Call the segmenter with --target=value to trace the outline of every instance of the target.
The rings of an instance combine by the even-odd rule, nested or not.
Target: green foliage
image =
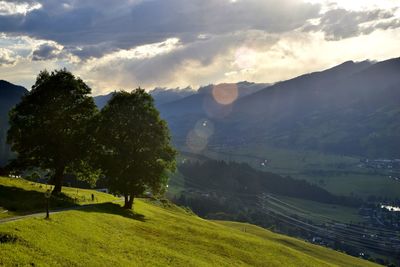
[[[35,84],[30,92],[25,95],[20,103],[10,111],[10,127],[7,140],[13,151],[18,152],[18,159],[11,164],[20,168],[37,167],[53,171],[53,181],[57,187],[53,190],[57,193],[61,191],[61,180],[65,171],[74,172],[88,156],[88,152],[93,145],[93,140],[88,132],[87,127],[95,114],[97,109],[90,94],[91,90],[83,81],[64,69],[51,72],[43,71],[39,73]]]
[[[96,183],[99,179],[101,175],[101,170],[99,169],[94,168],[92,163],[84,160],[80,160],[82,161],[76,163],[71,167],[67,169],[67,172],[75,172],[77,180],[86,182],[92,188],[96,186]],[[92,159],[93,157],[92,153],[97,151],[95,149],[90,151],[90,155],[88,159]]]
[[[168,171],[174,171],[175,167],[175,158],[176,152],[170,144],[170,140],[169,131],[166,122],[160,118],[159,113],[154,106],[154,102],[151,96],[142,89],[138,88],[130,93],[126,92],[116,92],[105,107],[101,111],[98,120],[98,127],[96,137],[100,149],[98,157],[98,163],[108,180],[109,188],[114,192],[120,193],[126,197],[126,206],[130,208],[134,197],[144,192],[147,188],[151,189],[155,194],[163,191],[168,180]],[[128,202],[127,198],[128,194],[130,198]]]

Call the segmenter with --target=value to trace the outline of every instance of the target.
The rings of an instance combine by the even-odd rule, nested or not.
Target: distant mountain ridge
[[[203,120],[208,120],[213,123],[213,135],[208,138],[207,143],[221,146],[251,144],[255,145],[262,144],[291,149],[312,150],[343,155],[351,155],[375,157],[400,157],[400,59],[396,58],[380,62],[363,61],[359,62],[348,61],[332,68],[323,71],[307,74],[285,81],[279,82],[247,96],[240,98],[231,105],[220,105],[219,109],[225,109],[225,116],[211,116],[204,106],[204,99],[189,97],[172,104],[162,106],[161,110],[164,117],[169,123],[177,144],[190,150],[187,146],[188,135],[194,128],[197,122]]]
[[[159,107],[170,104],[175,106],[175,102],[177,102],[187,97],[193,96],[198,97],[211,94],[214,86],[216,85],[211,84],[209,85],[200,87],[198,90],[196,90],[190,87],[182,88],[165,88],[157,87],[149,91],[155,101],[156,106]],[[268,86],[270,84],[262,83],[253,83],[245,81],[237,83],[221,84],[226,85],[236,86],[238,89],[238,97],[242,97],[251,94],[260,90]],[[98,107],[102,108],[112,96],[113,92],[105,95],[101,95],[94,97],[95,102]]]
[[[341,154],[377,157],[400,157],[400,151],[400,58],[375,63],[365,62],[356,63],[349,62],[325,71],[304,76],[283,82],[238,101],[228,119],[230,132],[239,121],[243,123],[241,131],[246,133],[246,137],[281,146],[316,150]],[[263,138],[257,138],[261,132]]]

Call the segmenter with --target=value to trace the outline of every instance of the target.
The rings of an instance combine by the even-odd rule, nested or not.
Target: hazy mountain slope
[[[374,157],[400,157],[400,67],[400,58],[374,63],[369,61],[357,62],[349,61],[324,71],[303,75],[290,80],[280,82],[252,94],[239,98],[232,105],[222,105],[217,103],[211,94],[197,94],[160,107],[163,116],[167,119],[177,143],[181,146],[185,146],[187,137],[199,121],[209,120],[213,126],[213,135],[208,137],[207,144],[222,145],[263,144],[292,149],[315,150],[330,153]]]
[[[233,136],[245,136],[248,141],[269,143],[280,146],[304,149],[312,149],[343,154],[352,154],[378,157],[379,156],[394,157],[400,155],[400,119],[399,114],[400,86],[400,59],[393,59],[365,67],[368,63],[354,63],[348,62],[337,67],[324,72],[307,75],[285,82],[281,83],[237,101],[229,118],[227,130],[233,132]],[[352,64],[352,71],[348,70]]]
[[[209,118],[217,121],[225,118],[232,110],[232,105],[220,105],[215,99],[215,94],[219,93],[220,101],[231,100],[236,100],[255,93],[269,86],[271,84],[263,83],[240,82],[238,83],[229,83],[214,85],[210,85],[199,88],[197,93],[176,101],[159,106],[159,109],[162,117],[168,121],[175,142],[180,143],[185,142],[185,139],[188,133],[198,121]],[[218,130],[218,126],[214,129]]]
[[[6,81],[0,80],[0,166],[4,165],[7,161],[10,156],[11,156],[10,152],[9,147],[6,143],[6,138],[8,127],[8,115],[9,111],[13,106],[19,102],[21,98],[27,91],[24,87],[15,85],[10,83]]]
[[[179,100],[194,94],[197,92],[188,86],[187,88],[179,89],[180,88],[174,89],[160,88],[156,88],[148,92],[152,95],[154,99],[157,106],[160,106],[164,104]]]
[[[160,106],[160,109],[164,117],[168,117],[170,115],[176,115],[180,113],[191,114],[201,114],[204,116],[209,115],[213,110],[219,108],[213,99],[213,91],[216,87],[217,89],[221,88],[227,91],[233,91],[237,99],[250,95],[259,91],[269,86],[271,84],[263,83],[253,83],[244,81],[246,82],[233,83],[229,83],[214,85],[209,85],[201,87],[198,89],[197,93],[176,101],[171,102]],[[222,106],[221,111],[222,113],[223,108]],[[208,107],[211,110],[207,110]]]
[[[241,99],[234,104],[234,111],[231,117],[239,115],[255,115],[261,114],[273,117],[280,114],[292,112],[296,108],[305,111],[314,108],[313,105],[322,104],[322,100],[328,96],[337,92],[332,92],[331,87],[350,76],[371,66],[371,62],[367,61],[357,63],[349,61],[324,71],[307,74],[286,81],[280,82],[268,88],[268,90],[263,90],[250,96]]]
[[[100,109],[104,107],[112,96],[113,93],[108,93],[110,94],[96,96],[94,97],[94,101],[98,108],[100,108]]]

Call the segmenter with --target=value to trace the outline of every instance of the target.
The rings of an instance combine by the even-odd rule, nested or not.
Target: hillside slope
[[[117,204],[105,203],[79,210],[67,211],[52,215],[50,221],[39,218],[32,218],[0,224],[0,265],[82,266],[242,266],[375,266],[374,264],[298,240],[269,232],[261,228],[246,224],[223,222],[215,222],[204,220],[173,205],[156,201],[137,200],[135,204],[135,213],[123,210]]]
[[[4,165],[11,156],[11,153],[8,145],[6,145],[6,136],[8,128],[8,113],[11,108],[19,102],[21,98],[27,91],[24,87],[15,85],[10,83],[6,81],[0,80],[0,166]]]
[[[160,107],[162,116],[168,121],[175,141],[181,148],[192,150],[187,141],[190,132],[195,129],[197,122],[207,120],[212,127],[212,133],[206,140],[210,146],[229,147],[244,145],[268,145],[284,149],[317,151],[331,154],[379,158],[400,158],[399,118],[400,80],[400,57],[376,63],[368,61],[358,62],[349,61],[329,69],[304,75],[269,86],[252,94],[239,98],[231,104],[220,104],[212,94],[197,94]]]
[[[232,133],[236,137],[245,137],[244,141],[273,144],[281,147],[314,150],[344,155],[354,155],[374,157],[399,157],[399,110],[398,105],[400,97],[400,57],[390,60],[379,62],[369,66],[364,63],[356,63],[348,62],[328,70],[298,77],[284,82],[278,83],[267,90],[263,90],[240,100],[236,103],[230,116],[228,126],[224,131]]]
[[[45,191],[52,188],[48,185],[27,181],[23,179],[19,179],[0,177],[0,219],[28,214],[35,212],[39,212],[43,211],[45,202]],[[69,187],[63,187],[61,196],[57,198],[52,197],[49,207],[53,210],[62,208],[66,208],[89,204],[109,202],[119,200],[118,198],[108,194],[91,190]],[[92,193],[94,198],[92,201]]]
[[[43,264],[52,266],[59,265],[69,266],[73,265],[92,266],[207,266],[238,266],[242,265],[259,266],[373,266],[373,264],[336,252],[272,233],[261,228],[256,234],[234,229],[187,214],[177,208],[164,208],[139,200],[135,204],[136,213],[130,217],[128,213],[121,213],[120,208],[111,204],[103,205],[83,211],[70,211],[55,215],[48,222],[38,217],[0,225],[0,234],[9,233],[17,239],[14,243],[1,243],[0,264],[8,265],[15,264]],[[248,224],[238,225],[247,230]]]

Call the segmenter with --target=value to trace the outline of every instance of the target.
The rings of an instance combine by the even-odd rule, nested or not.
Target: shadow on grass
[[[21,215],[39,212],[44,212],[46,208],[46,200],[44,192],[40,192],[31,190],[27,190],[17,187],[0,185],[0,207],[1,207],[17,215]],[[77,205],[74,199],[62,193],[57,196],[53,196],[50,198],[49,207],[52,211],[60,209],[76,208],[85,212],[95,212],[113,214],[145,222],[144,215],[133,212],[135,211],[123,209],[119,204],[113,203],[101,203],[82,205]]]
[[[46,202],[45,193],[31,190],[25,190],[19,187],[7,186],[0,185],[0,206],[7,210],[12,212],[24,214],[24,213],[41,211],[45,210],[46,206]],[[61,193],[58,197],[52,197],[50,201],[50,209],[56,209],[72,207],[76,206],[74,199],[71,198]]]
[[[93,212],[104,213],[122,216],[123,217],[132,219],[144,222],[146,221],[146,219],[144,215],[137,213],[132,210],[125,209],[120,206],[119,204],[107,202],[108,203],[91,204],[84,208],[80,209],[80,211],[89,212]]]

